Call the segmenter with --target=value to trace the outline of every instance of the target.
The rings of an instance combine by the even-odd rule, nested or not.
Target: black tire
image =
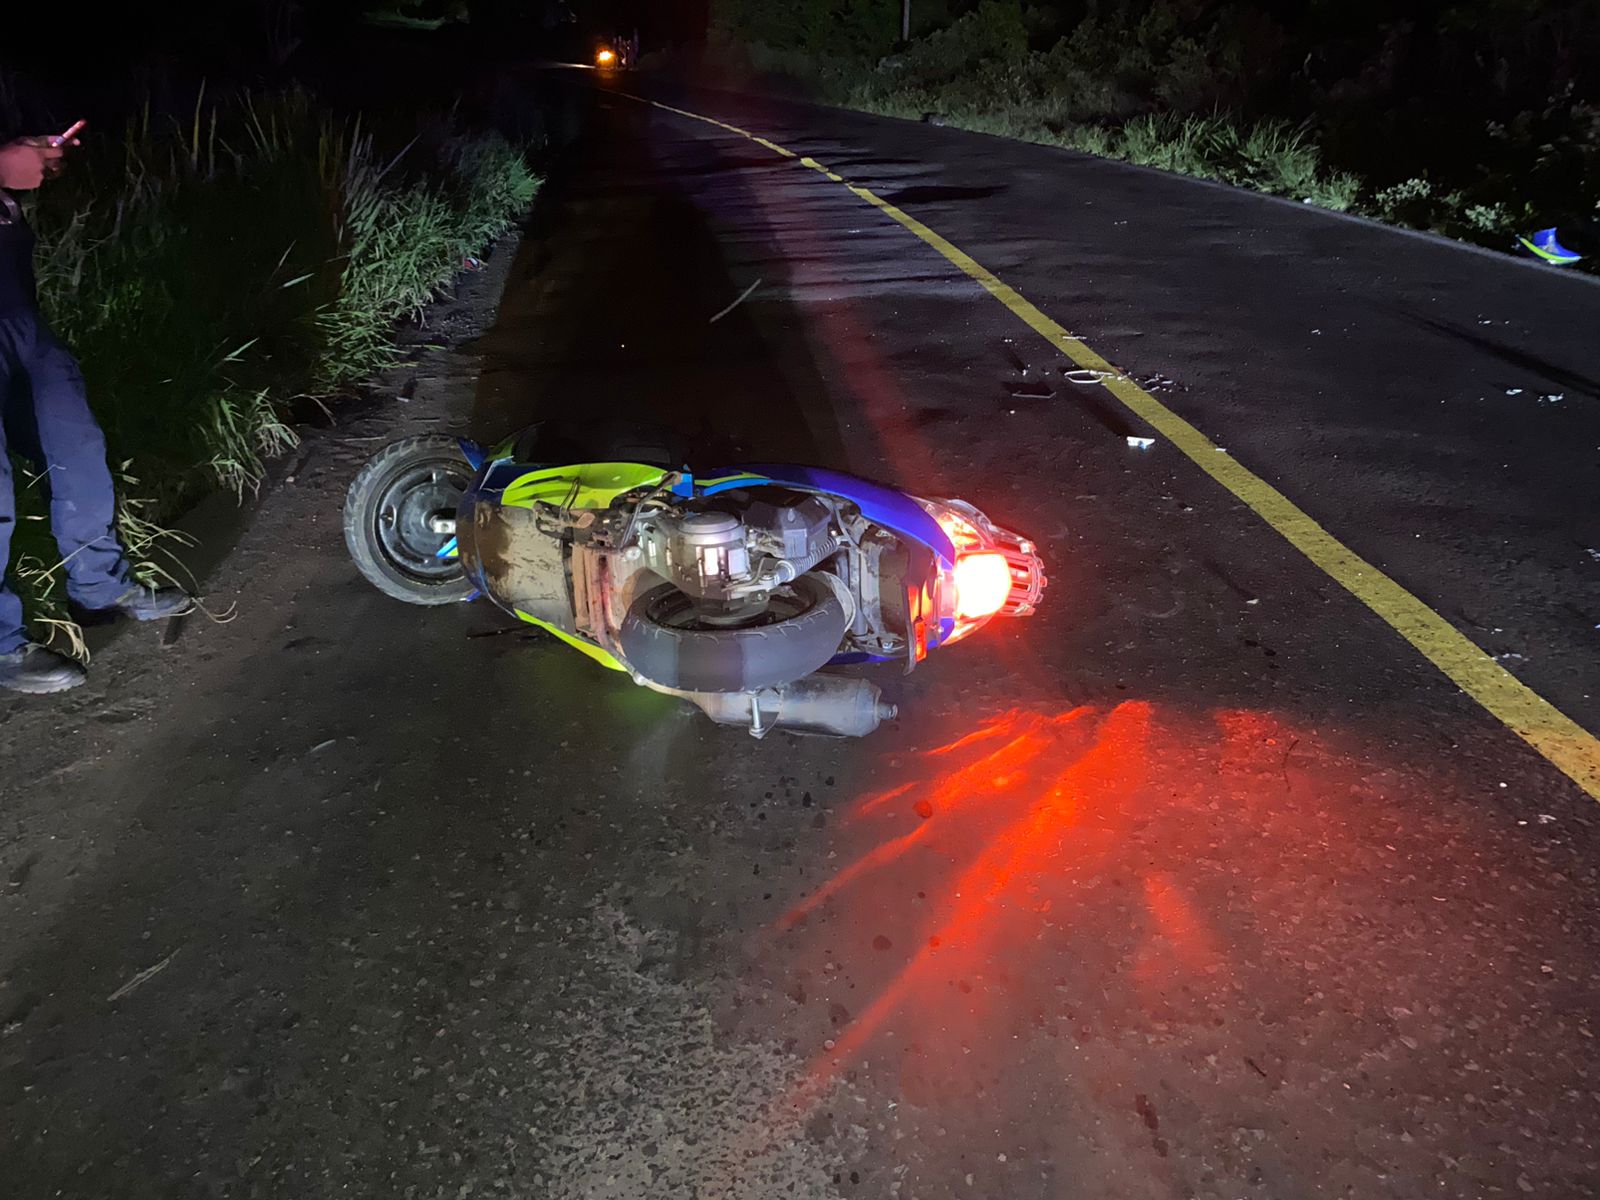
[[[620,626],[618,636],[625,661],[642,676],[662,686],[703,692],[742,692],[778,687],[814,673],[838,652],[850,618],[833,588],[815,575],[805,575],[774,592],[774,609],[768,623],[735,627],[696,627],[681,620],[693,601],[671,583],[652,589],[636,599]]]
[[[415,605],[442,605],[466,600],[475,590],[457,560],[433,557],[451,535],[433,532],[425,523],[430,514],[447,511],[453,518],[460,496],[474,474],[456,439],[448,435],[428,434],[401,439],[384,448],[368,462],[350,485],[342,515],[346,545],[361,575],[390,597]]]

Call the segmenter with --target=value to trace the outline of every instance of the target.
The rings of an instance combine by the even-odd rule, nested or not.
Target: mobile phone
[[[87,121],[79,119],[63,132],[50,138],[51,145],[59,147],[67,145],[86,127]]]

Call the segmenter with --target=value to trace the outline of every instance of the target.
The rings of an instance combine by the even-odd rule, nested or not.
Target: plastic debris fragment
[[[1094,385],[1109,379],[1125,380],[1129,377],[1112,371],[1104,371],[1091,368],[1082,368],[1063,371],[1063,378],[1068,382],[1080,385]]]
[[[1130,447],[1141,449],[1148,449],[1154,446],[1155,438],[1128,435],[1126,439],[1127,443]]]
[[[1042,382],[1031,381],[1006,385],[1008,391],[1013,397],[1041,399],[1051,397],[1054,393],[1048,385]]]
[[[715,323],[730,313],[752,295],[763,281],[758,277],[733,301],[709,318],[708,323]]]
[[[1534,232],[1531,238],[1523,237],[1518,238],[1519,243],[1542,260],[1553,265],[1568,265],[1578,261],[1583,257],[1561,245],[1558,239],[1556,226]]]

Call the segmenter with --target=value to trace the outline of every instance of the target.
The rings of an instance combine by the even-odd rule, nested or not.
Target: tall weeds
[[[724,33],[712,39],[694,70],[735,86],[791,90],[846,107],[913,120],[931,114],[942,123],[979,132],[1059,146],[1262,191],[1342,211],[1355,206],[1361,183],[1354,175],[1326,167],[1319,144],[1308,127],[1276,118],[1253,121],[1218,108],[1198,114],[1175,111],[1137,112],[1138,104],[1116,81],[1120,75],[1089,70],[1084,61],[1092,52],[1079,37],[1061,39],[1048,51],[1030,50],[1025,9],[999,0],[986,0],[945,28],[934,30],[895,55],[872,62],[771,48]],[[662,55],[657,64],[671,68],[673,63]]]
[[[906,44],[881,19],[896,7],[843,0],[795,0],[783,6],[748,0],[710,0],[714,34],[688,71],[726,86],[796,93],[846,107],[916,119],[930,112],[952,126],[1122,158],[1517,252],[1516,233],[1560,224],[1585,257],[1573,270],[1600,271],[1600,256],[1583,249],[1600,228],[1600,107],[1592,65],[1600,56],[1600,6],[1589,4],[1488,3],[1451,6],[1438,20],[1379,20],[1360,5],[1199,4],[1160,0],[1139,3],[1039,4],[1002,0],[913,5],[914,33]]]
[[[286,417],[298,400],[328,397],[390,360],[394,323],[421,308],[459,271],[463,256],[477,251],[525,211],[539,183],[517,149],[496,136],[468,135],[439,119],[375,128],[329,114],[301,92],[213,102],[202,96],[189,119],[177,124],[142,115],[118,138],[75,158],[71,174],[41,191],[36,213],[41,301],[48,318],[82,360],[92,404],[106,433],[120,493],[119,532],[146,574],[171,517],[200,494],[220,488],[242,495],[259,485],[267,460],[296,442]],[[14,539],[13,570],[38,615],[60,616],[62,575],[46,531],[44,487],[18,474],[22,519]]]

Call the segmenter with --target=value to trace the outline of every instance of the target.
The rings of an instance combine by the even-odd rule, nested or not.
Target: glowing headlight
[[[1013,583],[1011,567],[1002,553],[984,551],[961,554],[955,563],[956,615],[959,619],[971,620],[992,616],[1005,606],[1011,594]]]
[[[1046,583],[1041,560],[1033,543],[996,525],[977,509],[961,500],[918,500],[919,504],[934,518],[950,539],[954,552],[953,565],[944,569],[938,615],[950,625],[941,644],[950,644],[971,634],[997,615],[1021,616],[1034,612]]]

